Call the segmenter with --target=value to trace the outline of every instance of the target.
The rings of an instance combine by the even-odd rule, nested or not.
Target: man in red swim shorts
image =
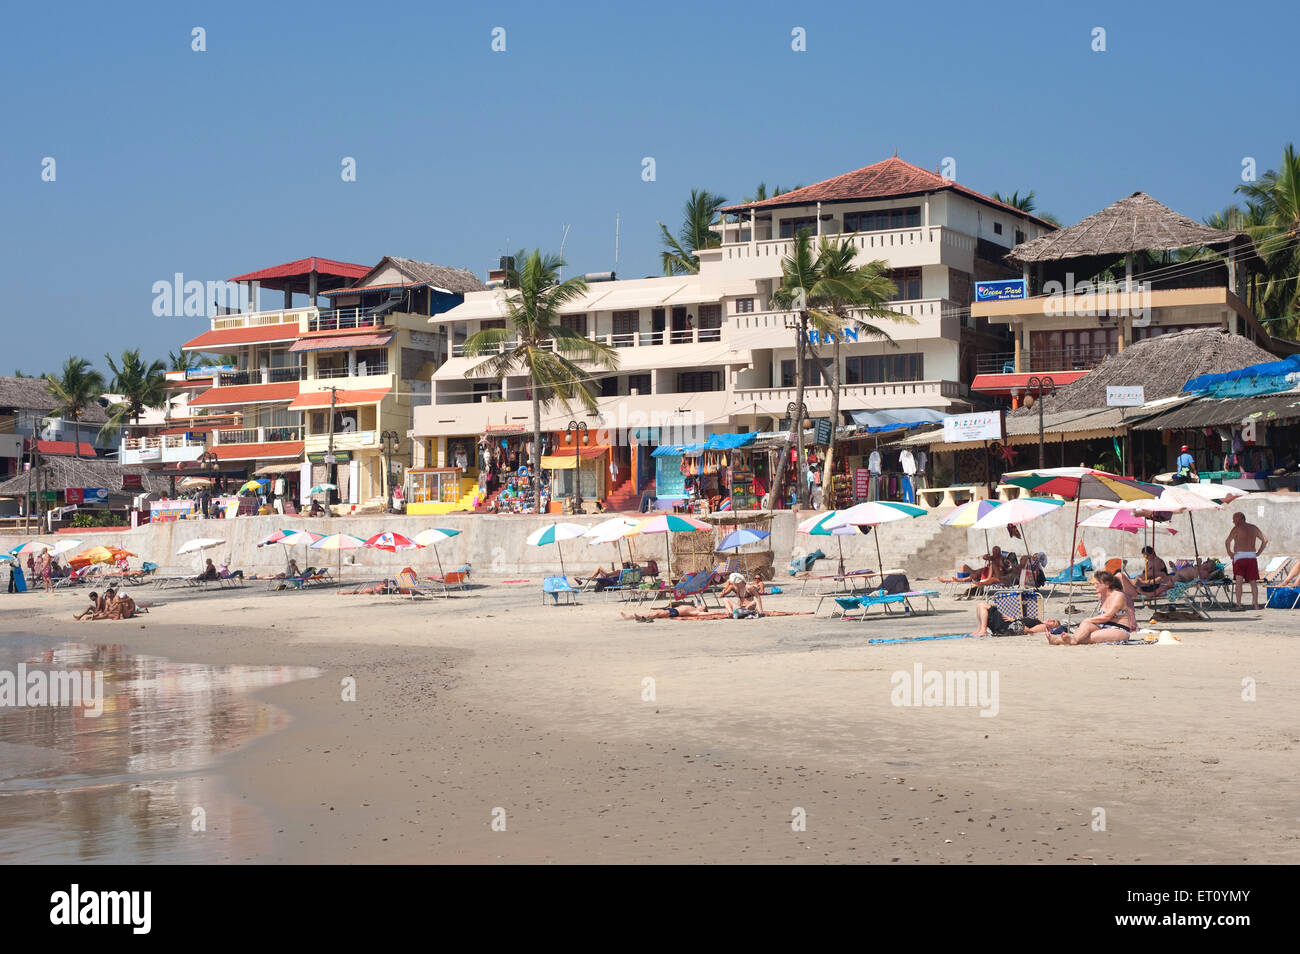
[[[1257,559],[1268,543],[1267,539],[1257,526],[1247,522],[1244,513],[1236,512],[1233,516],[1233,527],[1225,542],[1227,553],[1232,563],[1232,570],[1236,583],[1236,609],[1242,609],[1243,583],[1249,582],[1251,586],[1253,608],[1259,611],[1258,592],[1259,571]]]

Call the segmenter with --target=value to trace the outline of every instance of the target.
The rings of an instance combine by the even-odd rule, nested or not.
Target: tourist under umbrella
[[[1054,512],[1064,505],[1064,501],[1053,498],[1033,498],[1021,497],[1002,504],[989,512],[971,525],[973,529],[987,530],[1002,527],[1016,527],[1028,554],[1029,548],[1026,532],[1023,528],[1023,524],[1049,513]]]
[[[824,525],[829,531],[841,526],[868,526],[875,528],[884,523],[923,516],[928,512],[923,508],[912,505],[887,501],[868,501],[838,512],[838,515],[826,521]],[[879,530],[874,532],[878,561],[879,582],[884,582],[883,562],[879,540]]]
[[[446,576],[437,548],[439,544],[460,534],[459,530],[447,528],[431,528],[422,531],[413,538],[415,543],[434,550],[439,569],[440,576]]]
[[[587,527],[574,524],[556,523],[551,525],[543,527],[529,535],[526,539],[527,545],[539,547],[556,544],[558,548],[562,575],[567,575],[564,565],[563,558],[562,541],[581,537],[587,531]]]

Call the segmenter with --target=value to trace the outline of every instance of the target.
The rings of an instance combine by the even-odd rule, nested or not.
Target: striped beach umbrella
[[[31,554],[39,554],[54,548],[50,545],[36,540],[32,540],[20,544],[12,548],[9,552],[15,557]]]
[[[321,538],[310,544],[310,548],[322,550],[331,550],[338,551],[338,577],[341,582],[342,556],[342,551],[357,549],[363,547],[366,541],[358,537],[347,534],[332,534]]]
[[[801,522],[797,527],[797,532],[818,536],[832,536],[836,538],[839,559],[838,564],[839,571],[842,576],[845,569],[842,542],[844,536],[861,536],[862,532],[856,525],[835,522],[844,511],[834,510],[828,512],[815,514]]]
[[[437,548],[439,544],[460,534],[460,530],[445,528],[429,528],[419,533],[413,538],[416,543],[423,547],[432,548],[435,553],[435,557],[438,563],[440,576],[446,576]]]
[[[771,536],[770,532],[748,528],[741,528],[734,531],[722,540],[717,549],[721,551],[736,549],[745,545],[761,542]]]
[[[527,545],[539,547],[554,544],[558,547],[561,566],[562,575],[567,575],[564,567],[562,546],[559,546],[564,540],[573,539],[583,536],[588,528],[584,526],[573,524],[556,523],[542,528],[529,535],[525,541]]]
[[[837,516],[825,522],[824,527],[830,531],[842,526],[870,526],[874,528],[884,523],[923,516],[928,512],[923,508],[908,504],[885,501],[868,501],[839,512]],[[874,534],[878,560],[879,581],[884,581],[883,558],[880,551],[879,531]]]
[[[989,512],[972,524],[972,528],[986,531],[993,528],[1014,526],[1021,528],[1023,524],[1059,509],[1064,505],[1064,501],[1054,498],[1018,498],[1002,504]],[[1026,532],[1020,528],[1021,538],[1029,552]]]
[[[364,541],[364,547],[390,552],[396,552],[400,550],[407,550],[420,549],[421,545],[402,534],[390,531],[386,531],[375,535]]]
[[[974,499],[958,506],[939,520],[940,526],[962,528],[970,528],[975,522],[983,517],[1000,505],[1000,501],[995,501],[984,499]],[[986,552],[990,550],[987,529],[984,533]]]
[[[628,533],[629,537],[644,534],[665,534],[668,574],[672,576],[670,535],[674,533],[701,530],[713,530],[712,526],[701,521],[679,514],[660,514],[640,522],[636,528]]]

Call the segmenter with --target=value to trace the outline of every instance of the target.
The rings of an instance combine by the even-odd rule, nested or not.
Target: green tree
[[[591,370],[578,363],[583,362],[605,371],[618,369],[618,354],[612,347],[592,340],[561,324],[561,309],[587,292],[587,283],[581,276],[559,281],[559,272],[566,264],[560,257],[535,250],[527,254],[519,251],[513,260],[523,266],[507,269],[504,294],[506,328],[481,330],[468,338],[463,346],[465,356],[486,358],[466,372],[466,377],[489,375],[503,381],[509,374],[524,374],[528,379],[533,411],[533,440],[532,465],[535,510],[541,511],[541,408],[557,402],[570,414],[575,400],[590,412],[596,410],[596,386]]]
[[[1257,314],[1264,313],[1271,319],[1285,318],[1270,329],[1272,333],[1295,337],[1300,329],[1300,230],[1300,159],[1293,143],[1284,148],[1281,169],[1267,171],[1255,182],[1237,186],[1236,191],[1247,198],[1248,208],[1244,217],[1244,230],[1252,239],[1264,263],[1264,272],[1259,278]]]
[[[74,422],[74,456],[80,460],[80,423],[86,410],[98,401],[105,390],[105,383],[102,374],[93,368],[86,359],[74,356],[67,358],[59,375],[44,375],[45,389],[55,400],[56,406],[51,417],[59,417]]]
[[[727,203],[725,197],[702,190],[693,189],[683,211],[683,221],[676,236],[660,221],[662,243],[661,260],[664,275],[694,274],[699,272],[699,263],[696,253],[700,249],[716,247],[721,244],[721,237],[709,228],[718,220],[719,210]]]
[[[1009,195],[1004,195],[995,191],[991,196],[994,200],[1016,208],[1059,227],[1061,224],[1058,218],[1049,213],[1037,212],[1035,193],[1032,189],[1022,197],[1017,190]]]
[[[111,407],[107,422],[101,428],[100,433],[104,436],[115,435],[126,423],[137,423],[145,409],[162,405],[166,397],[166,370],[163,362],[156,360],[147,364],[142,358],[138,349],[122,351],[120,367],[110,355],[105,355],[111,374],[110,390],[122,396],[123,400]]]
[[[764,182],[760,182],[753,195],[742,199],[742,204],[750,204],[763,201],[769,198],[774,198],[787,192],[794,191],[802,187],[802,185],[797,185],[789,189],[784,189],[778,185],[773,190],[770,195]]]
[[[196,353],[188,351],[182,350],[180,352],[168,352],[168,366],[167,370],[173,372],[184,372],[198,365],[198,357]]]

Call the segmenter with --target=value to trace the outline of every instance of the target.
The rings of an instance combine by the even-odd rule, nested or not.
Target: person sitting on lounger
[[[1120,642],[1129,639],[1136,628],[1135,612],[1132,599],[1126,592],[1120,579],[1111,573],[1101,571],[1094,574],[1094,581],[1101,608],[1098,614],[1083,621],[1074,633],[1047,634],[1047,641],[1053,645],[1078,645],[1107,642]]]
[[[236,579],[243,580],[244,576],[244,572],[240,570],[231,571],[227,564],[223,563],[218,570],[218,576],[222,579]]]
[[[1286,576],[1276,585],[1281,586],[1291,586],[1300,583],[1300,560],[1296,560],[1294,565]]]
[[[964,563],[957,573],[954,577],[938,577],[938,582],[949,583],[969,583],[983,573],[983,569],[976,569],[971,567],[968,563]]]
[[[620,577],[620,573],[613,568],[607,571],[602,567],[598,566],[588,577],[583,577],[577,578],[578,583],[582,584],[590,580],[595,582],[595,588],[597,592],[603,591],[607,587],[616,584]]]
[[[90,604],[82,613],[73,615],[75,620],[82,620],[88,617],[94,617],[95,614],[103,611],[105,604],[105,598],[93,591],[89,595]]]
[[[657,619],[674,619],[683,617],[702,616],[710,615],[707,609],[702,608],[688,602],[682,602],[671,605],[666,609],[658,610],[651,610],[641,613],[627,613],[623,611],[620,615],[625,619],[635,619],[639,621],[645,621]]]
[[[1007,585],[1015,581],[1016,570],[1015,565],[1008,567],[1006,560],[998,546],[994,546],[989,553],[984,556],[986,565],[980,575],[974,579],[973,584],[967,591],[956,598],[961,599],[971,599],[984,587],[992,585]]]
[[[986,637],[992,635],[1005,635],[1010,633],[1013,620],[1005,617],[994,604],[982,601],[976,604],[977,628],[971,635],[975,637]],[[1050,619],[1042,621],[1032,617],[1027,617],[1021,620],[1025,633],[1042,633],[1063,632],[1064,628],[1057,619]]]
[[[211,558],[208,558],[204,570],[195,579],[199,581],[213,581],[219,578],[218,571]]]
[[[1142,574],[1134,582],[1136,588],[1144,594],[1158,596],[1162,594],[1172,587],[1174,579],[1164,561],[1157,556],[1153,547],[1148,545],[1142,548],[1144,567]]]

